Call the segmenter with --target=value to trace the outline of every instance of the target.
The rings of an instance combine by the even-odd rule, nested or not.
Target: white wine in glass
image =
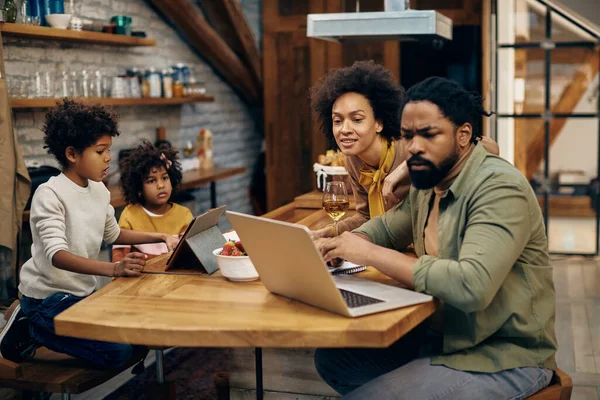
[[[349,208],[349,201],[346,188],[344,182],[340,181],[334,181],[332,182],[328,182],[324,191],[322,204],[323,208],[326,212],[334,221],[335,235],[338,236],[338,230],[337,223],[345,214]]]

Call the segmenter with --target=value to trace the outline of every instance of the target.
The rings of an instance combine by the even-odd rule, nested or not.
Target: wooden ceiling
[[[199,53],[249,105],[256,106],[262,104],[262,85],[260,52],[253,37],[238,0],[198,0],[199,9],[187,0],[149,0],[164,17],[173,24],[180,34],[188,41],[189,45]],[[206,14],[208,21],[202,13]]]

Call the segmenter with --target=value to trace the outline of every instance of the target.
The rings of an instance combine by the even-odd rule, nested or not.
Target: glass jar
[[[147,98],[150,97],[150,92],[149,73],[150,75],[149,70],[146,70],[143,75],[141,88],[142,96],[143,98]]]
[[[162,85],[160,72],[156,71],[154,67],[150,67],[148,76],[149,86],[149,97],[154,98],[160,98],[162,94]]]
[[[194,77],[192,76],[188,79],[188,83],[184,90],[185,96],[187,96],[189,97],[197,95],[196,90],[196,81]]]
[[[176,80],[173,84],[173,96],[178,98],[184,96],[184,88],[183,84],[180,80]]]

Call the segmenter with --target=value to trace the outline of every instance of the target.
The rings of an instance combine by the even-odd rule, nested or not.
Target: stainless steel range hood
[[[391,40],[408,41],[441,39],[452,40],[452,20],[434,10],[412,10],[405,6],[408,1],[402,0],[385,0],[385,12],[358,12],[359,4],[357,0],[357,12],[316,14],[307,14],[307,37],[339,42],[374,40]]]

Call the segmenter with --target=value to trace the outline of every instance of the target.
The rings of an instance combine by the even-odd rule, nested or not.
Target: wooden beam
[[[188,0],[150,0],[153,5],[176,27],[193,48],[199,52],[250,105],[255,105],[261,103],[261,88],[257,86],[249,70],[227,44],[202,16],[199,10],[192,5]]]
[[[586,57],[590,50],[589,48],[557,48],[552,51],[551,60],[552,64],[581,64],[582,60]],[[543,49],[539,48],[526,48],[522,49],[515,49],[515,56],[519,58],[517,61],[526,62],[538,61],[543,63],[545,60],[545,53]],[[543,80],[544,74],[543,68],[540,68],[539,75]]]
[[[209,0],[200,0],[200,4],[208,20],[229,46],[242,60],[249,68],[257,84],[262,88],[261,61],[261,55],[252,32],[244,15],[239,0],[223,0],[219,1]]]
[[[571,113],[579,102],[589,86],[593,77],[599,72],[598,57],[598,49],[590,53],[582,63],[580,68],[573,77],[572,81],[562,94],[559,100],[552,109],[552,113]],[[530,180],[538,169],[540,164],[544,158],[545,131],[543,122],[540,121],[538,129],[533,131],[533,135],[531,135],[527,146],[527,160],[526,177]],[[550,130],[550,146],[554,142],[559,135],[567,121],[567,118],[559,118],[551,121]]]

